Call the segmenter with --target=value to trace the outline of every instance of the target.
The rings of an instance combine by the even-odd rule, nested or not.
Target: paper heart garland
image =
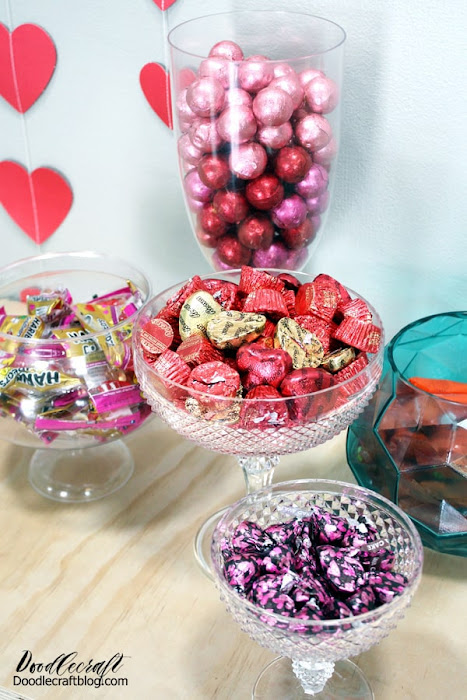
[[[169,73],[159,63],[148,63],[141,69],[140,76],[140,83],[144,94],[148,102],[151,107],[165,124],[171,129],[173,129],[173,125],[171,105],[171,93]]]
[[[154,0],[155,4],[163,11],[165,11],[172,5],[177,1],[175,0]]]
[[[22,24],[11,33],[4,24],[0,24],[0,95],[16,110],[21,113],[25,113],[40,96],[48,84],[53,74],[56,64],[57,56],[55,46],[50,36],[42,29],[36,25],[30,24]]]
[[[72,190],[62,175],[54,170],[45,167],[39,168],[30,173],[21,165],[12,161],[0,161],[0,202],[10,216],[27,235],[37,244],[41,244],[51,236],[64,220],[70,209],[73,199]]]

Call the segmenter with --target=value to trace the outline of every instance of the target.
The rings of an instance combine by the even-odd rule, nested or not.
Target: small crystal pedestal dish
[[[414,386],[408,379],[415,377],[467,383],[467,312],[452,312],[422,318],[402,329],[386,347],[383,375],[379,388],[368,406],[350,428],[347,441],[347,456],[349,464],[359,483],[375,490],[397,503],[414,521],[425,545],[441,552],[467,556],[467,402],[447,399]]]
[[[334,179],[339,139],[344,30],[332,21],[299,12],[250,10],[201,17],[182,23],[170,32],[173,113],[183,194],[193,232],[204,256],[216,270],[237,268],[244,264],[262,268],[302,269],[318,244],[324,228]]]
[[[151,414],[135,382],[131,351],[131,337],[134,317],[150,293],[150,285],[144,275],[125,261],[91,252],[45,254],[21,260],[0,269],[0,439],[35,449],[29,468],[29,480],[34,489],[42,495],[60,502],[87,502],[106,496],[126,484],[133,471],[133,457],[121,438],[139,426]],[[75,311],[79,305],[84,325],[78,321]],[[121,319],[115,316],[122,300]],[[95,322],[100,330],[86,330]]]
[[[207,417],[192,407],[193,399],[202,405],[213,401],[212,396],[162,378],[152,366],[146,362],[141,344],[141,332],[146,323],[157,314],[185,283],[181,283],[157,295],[147,303],[136,319],[134,337],[134,358],[135,370],[142,392],[155,413],[182,436],[212,451],[236,456],[244,474],[247,492],[252,493],[272,482],[275,467],[281,455],[303,451],[323,443],[340,433],[354,420],[368,402],[376,388],[382,368],[382,343],[378,352],[368,356],[369,364],[349,379],[329,388],[293,398],[282,397],[275,399],[234,399],[216,396],[215,414]],[[204,571],[210,576],[210,544],[213,529],[223,510],[212,515],[202,526],[195,540],[195,554]],[[261,409],[262,405],[271,412],[271,407],[277,407],[275,424],[252,427],[251,421],[246,428],[242,410],[251,404]],[[240,280],[240,270],[207,275],[203,279],[215,279],[236,282]],[[297,272],[296,277],[301,283],[311,282],[312,276]],[[373,322],[381,328],[381,321],[375,310],[369,305],[373,315]],[[293,416],[281,425],[276,416]],[[280,274],[280,270],[267,270],[274,275]],[[355,294],[348,290],[355,299]]]
[[[259,644],[284,657],[273,662],[260,674],[253,692],[253,698],[264,700],[294,700],[305,697],[355,700],[370,699],[374,697],[368,682],[358,667],[345,659],[363,652],[382,640],[397,624],[404,614],[418,586],[422,572],[423,550],[419,535],[408,517],[396,506],[384,498],[366,489],[345,483],[322,480],[300,480],[277,484],[245,497],[229,508],[215,529],[212,542],[212,559],[215,581],[223,601],[235,620],[247,634]],[[272,525],[310,516],[315,508],[350,521],[363,518],[394,555],[393,572],[403,575],[408,580],[402,593],[386,603],[366,612],[339,619],[304,619],[291,613],[287,616],[254,604],[229,584],[224,569],[225,542],[231,542],[238,524],[249,521],[264,529]]]

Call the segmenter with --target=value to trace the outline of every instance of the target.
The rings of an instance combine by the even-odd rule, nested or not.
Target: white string
[[[169,119],[170,127],[173,128],[173,119],[171,109],[171,102],[169,86],[170,86],[170,58],[169,45],[167,39],[169,29],[168,12],[165,8],[165,0],[162,0],[162,21],[163,43],[165,70],[167,73],[167,77],[165,83],[165,90],[167,114]]]
[[[38,234],[40,234],[37,205],[34,189],[32,182],[32,162],[26,116],[24,112],[20,112],[21,124],[24,145],[26,165],[29,175],[28,179],[31,197],[34,223],[35,243],[41,253],[41,245],[38,241]],[[10,35],[9,39],[10,45],[10,53],[12,61],[12,66],[14,86],[17,101],[18,105],[22,108],[20,96],[17,81],[15,62],[12,39],[13,29],[13,17],[10,0],[6,0],[6,5],[8,21],[10,29]]]

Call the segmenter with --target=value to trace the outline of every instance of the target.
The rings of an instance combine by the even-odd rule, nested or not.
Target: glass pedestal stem
[[[275,468],[279,462],[280,457],[277,455],[269,455],[265,456],[241,456],[237,457],[239,463],[242,468],[246,485],[247,493],[251,494],[263,488],[272,484]]]
[[[334,667],[334,662],[318,661],[301,661],[292,659],[292,664],[293,670],[299,681],[305,693],[312,696],[322,691],[328,680],[333,675]]]

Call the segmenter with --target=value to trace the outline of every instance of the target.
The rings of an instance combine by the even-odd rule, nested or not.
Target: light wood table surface
[[[27,480],[27,465],[32,451],[0,441],[0,685],[34,699],[75,700],[94,698],[118,700],[247,700],[259,671],[274,657],[243,634],[224,609],[215,587],[197,567],[192,551],[194,535],[206,516],[244,495],[243,476],[234,458],[211,453],[180,438],[156,418],[126,441],[136,461],[135,475],[123,489],[107,498],[84,505],[67,505],[51,502],[34,493]],[[467,700],[467,559],[426,551],[422,583],[406,616],[382,643],[354,659],[368,676],[377,700]],[[34,662],[50,662],[62,653],[78,651],[78,661],[110,659],[116,652],[126,655],[117,676],[128,678],[128,687],[13,687],[14,672],[24,650],[31,650]],[[327,444],[300,454],[282,458],[274,481],[315,476],[355,482],[345,459],[345,433]]]

